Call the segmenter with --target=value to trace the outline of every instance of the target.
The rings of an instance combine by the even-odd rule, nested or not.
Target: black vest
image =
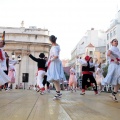
[[[87,62],[87,66],[82,66],[82,71],[88,71],[95,72],[95,67],[94,66],[90,68],[89,62]]]

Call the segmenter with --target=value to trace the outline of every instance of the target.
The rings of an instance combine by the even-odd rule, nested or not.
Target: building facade
[[[88,56],[93,57],[94,61],[97,57],[98,61],[98,62],[102,62],[106,60],[106,48],[105,50],[106,46],[106,38],[105,34],[106,35],[104,31],[98,30],[94,30],[94,28],[91,28],[93,29],[87,31],[86,33],[78,43],[71,53],[71,59],[73,63],[74,63],[76,67],[77,75],[79,78],[81,70],[80,68],[80,64],[77,62],[76,57],[77,56],[82,57],[80,58],[84,58],[86,55],[90,55]]]
[[[119,43],[120,41],[120,10],[119,10],[116,15],[116,18],[112,20],[111,21],[110,26],[106,32],[107,45],[106,46],[106,51],[109,51],[107,50],[111,47],[111,43],[110,42],[114,39],[116,38],[118,41]],[[118,48],[120,49],[120,44],[118,44]],[[108,60],[108,59],[107,58],[107,60]]]
[[[30,51],[31,54],[36,57],[39,57],[39,55],[42,51],[48,58],[49,51],[51,47],[51,44],[49,42],[49,31],[47,29],[43,29],[37,28],[33,26],[32,28],[32,26],[28,28],[21,27],[21,28],[4,27],[0,27],[0,34],[2,34],[4,30],[6,34],[5,37],[6,44],[4,49],[8,54],[10,58],[11,59],[13,53],[14,53],[17,60],[18,56],[21,57],[21,61],[20,63],[16,65],[16,81],[14,85],[14,88],[17,85],[23,84],[22,81],[22,77],[23,73],[28,73],[29,75],[29,80],[25,87],[28,87],[30,85],[34,85],[36,84],[35,75],[37,72],[37,63],[33,61],[28,57],[27,52],[28,51]]]

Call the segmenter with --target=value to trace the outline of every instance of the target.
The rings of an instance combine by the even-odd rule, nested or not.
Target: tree
[[[108,71],[108,67],[109,65],[107,63],[106,67],[103,68],[103,76],[106,77]]]

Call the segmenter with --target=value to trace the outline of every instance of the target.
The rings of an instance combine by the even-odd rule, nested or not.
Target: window
[[[92,55],[93,55],[93,51],[89,51],[89,54]]]
[[[37,39],[37,35],[35,35],[35,39]]]
[[[83,42],[80,44],[83,45],[85,43]]]
[[[107,35],[107,40],[109,40],[109,32]]]
[[[107,43],[107,51],[109,49],[109,45]]]
[[[110,32],[110,38],[112,38],[112,32]]]
[[[113,31],[113,36],[117,35],[116,34],[116,28],[114,28]]]
[[[114,37],[116,35],[116,31],[114,29],[113,33]]]

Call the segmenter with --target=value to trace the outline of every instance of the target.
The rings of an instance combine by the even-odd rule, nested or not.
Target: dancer
[[[65,78],[63,69],[61,60],[59,58],[60,46],[56,43],[56,39],[58,39],[53,35],[52,34],[49,38],[51,43],[52,43],[52,46],[50,50],[50,56],[49,54],[48,64],[47,77],[47,81],[49,82],[53,82],[56,90],[56,94],[54,98],[53,97],[53,101],[54,99],[58,99],[61,98],[62,93],[61,95],[60,90],[60,81],[64,79]]]
[[[46,84],[47,86],[47,90],[49,94],[50,90],[49,86],[50,84],[47,80],[47,67],[45,67],[45,73],[43,83],[44,88]],[[47,57],[44,58],[46,61],[47,64],[48,58]]]
[[[46,60],[44,60],[45,55],[43,54],[45,53],[40,53],[39,57],[41,58],[36,58],[33,56],[28,52],[29,57],[33,60],[39,64],[37,64],[38,66],[38,72],[37,83],[39,87],[40,93],[42,96],[44,93],[45,89],[43,85],[43,79],[45,74],[45,70]]]
[[[0,85],[3,85],[9,81],[10,81],[10,78],[3,72],[7,70],[6,62],[5,51],[4,53],[3,48],[5,44],[6,43],[2,40],[1,39],[0,37],[0,65],[1,63],[0,68]]]
[[[6,75],[8,75],[9,67],[9,57],[6,51],[5,53],[6,61],[6,65],[7,69],[5,70],[4,71]],[[4,85],[4,89],[7,90],[8,86],[8,83],[5,83]]]
[[[100,63],[97,68],[96,71],[96,80],[97,84],[99,87],[99,92],[98,90],[99,94],[100,94],[102,90],[103,86],[101,85],[103,78],[104,80],[103,73],[103,69],[101,67],[101,63]]]
[[[97,88],[97,84],[94,78],[93,73],[94,71],[95,73],[95,68],[94,64],[90,62],[90,57],[88,56],[86,56],[85,59],[78,59],[78,63],[79,61],[82,66],[82,75],[83,73],[82,80],[82,93],[81,91],[80,95],[85,95],[85,89],[90,86],[93,86],[93,88],[96,96],[96,94],[98,94]]]
[[[72,66],[70,70],[69,84],[69,86],[71,90],[72,93],[74,89],[75,93],[76,91],[77,83],[76,72],[74,68],[74,66]]]
[[[111,42],[112,47],[108,50],[107,56],[109,57],[110,61],[108,69],[108,72],[105,78],[103,79],[102,84],[103,85],[113,85],[114,87],[114,89],[111,95],[109,96],[113,99],[111,100],[118,102],[117,97],[116,99],[116,95],[117,93],[119,88],[118,84],[120,84],[120,64],[119,66],[120,58],[120,52],[118,48],[117,49],[118,44],[118,40],[117,39],[113,39]]]
[[[16,60],[9,60],[9,69],[8,76],[10,77],[10,81],[9,81],[7,90],[10,90],[12,85],[13,85],[14,82],[15,84],[15,78],[16,74],[15,65],[19,62]]]

